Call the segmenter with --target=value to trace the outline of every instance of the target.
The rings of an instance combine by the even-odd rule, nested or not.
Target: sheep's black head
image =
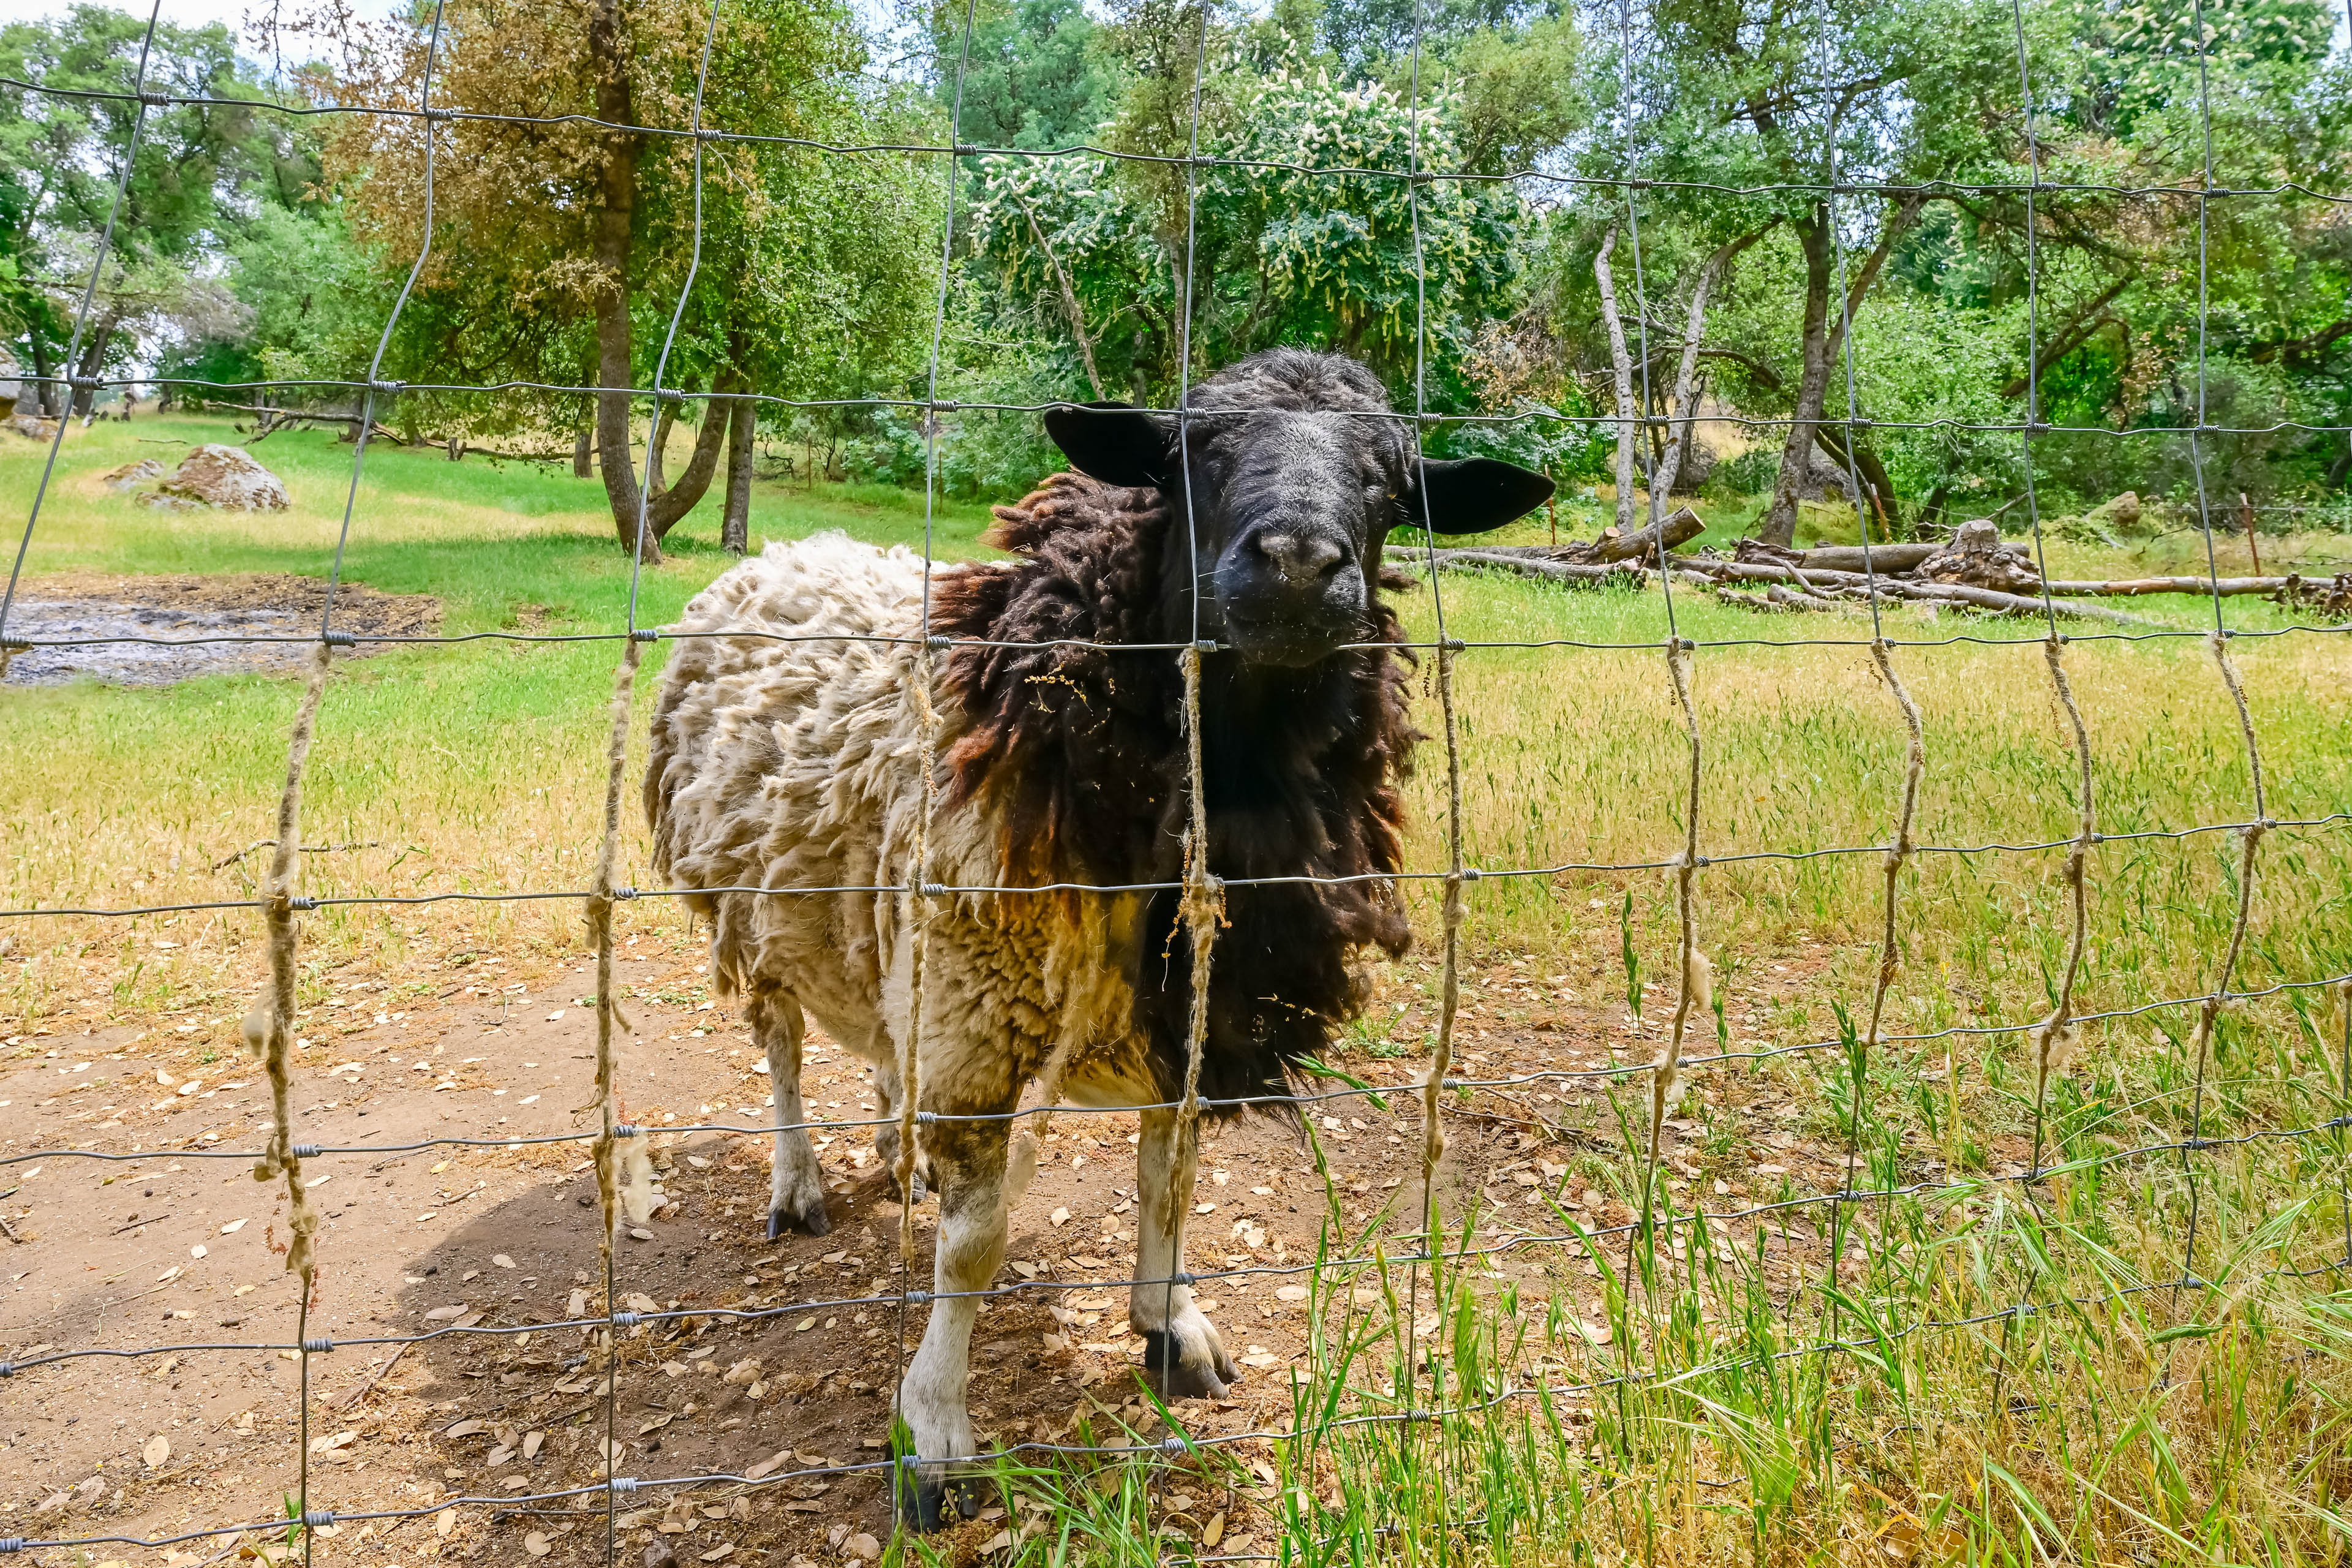
[[[1416,460],[1410,425],[1393,417],[1381,383],[1360,365],[1342,356],[1276,349],[1231,366],[1191,390],[1184,432],[1174,418],[1118,405],[1055,407],[1045,416],[1048,432],[1078,470],[1108,484],[1165,489],[1176,511],[1166,584],[1171,612],[1187,613],[1197,584],[1201,635],[1231,645],[1249,662],[1299,667],[1318,662],[1343,644],[1365,638],[1383,542],[1391,527],[1425,524],[1440,533],[1472,533],[1497,527],[1528,512],[1553,493],[1549,479],[1496,459]]]

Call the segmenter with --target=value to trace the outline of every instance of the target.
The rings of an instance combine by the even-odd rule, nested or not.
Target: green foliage
[[[1451,85],[1429,89],[1417,117],[1395,91],[1379,85],[1342,86],[1326,70],[1280,62],[1263,71],[1229,41],[1202,91],[1220,106],[1202,127],[1201,153],[1237,161],[1202,171],[1190,195],[1160,167],[1084,156],[1042,161],[1000,155],[982,159],[970,220],[973,258],[984,269],[989,320],[1064,338],[1073,331],[1060,290],[1066,278],[1107,386],[1153,397],[1172,392],[1186,278],[1184,242],[1192,233],[1192,345],[1196,367],[1212,367],[1279,342],[1335,348],[1365,359],[1410,398],[1420,320],[1433,406],[1460,401],[1461,362],[1481,321],[1509,310],[1534,214],[1508,184],[1447,181],[1414,187],[1397,178],[1327,171],[1457,167],[1465,98]]]
[[[21,363],[52,370],[69,339],[100,234],[112,218],[112,235],[76,373],[94,376],[215,332],[238,331],[242,312],[206,266],[272,205],[300,201],[314,167],[300,134],[256,107],[268,97],[238,58],[227,27],[158,25],[140,74],[148,19],[94,5],[77,5],[62,17],[0,26],[0,76],[89,94],[157,93],[226,102],[139,104],[110,96],[68,96],[0,86],[0,325]],[[137,124],[136,159],[125,169]]]
[[[1823,469],[1849,415],[1864,427],[1855,458],[1903,531],[1997,510],[2021,523],[2028,447],[2002,426],[2039,418],[2032,476],[2054,506],[2078,508],[2128,489],[2180,508],[2196,495],[2186,429],[2234,425],[2260,432],[2198,441],[2210,497],[2340,501],[2352,463],[2352,231],[2326,194],[2352,187],[2352,78],[2323,0],[2216,0],[2199,37],[2189,9],[2130,1],[1781,0],[1663,0],[1630,17],[1494,0],[1281,0],[1248,12],[1187,0],[984,0],[971,14],[941,3],[911,16],[919,82],[897,78],[840,0],[750,0],[722,11],[703,97],[704,122],[773,142],[645,138],[628,300],[640,383],[677,321],[667,380],[698,390],[728,374],[801,408],[763,407],[761,425],[802,469],[1003,497],[1055,465],[1032,414],[964,410],[938,425],[880,403],[929,394],[970,405],[1103,396],[1164,403],[1184,380],[1274,343],[1338,349],[1372,364],[1402,404],[1516,420],[1432,428],[1434,450],[1504,454],[1582,483],[1607,479],[1612,432],[1582,423],[1615,406],[1593,262],[1610,235],[1639,395],[1653,416],[1672,413],[1684,327],[1702,273],[1711,278],[1693,400],[1735,417],[1778,420],[1815,406],[1832,433],[1804,461]],[[87,363],[247,384],[356,376],[422,247],[422,142],[415,121],[279,117],[226,29],[159,29],[150,85],[235,102],[149,108]],[[436,126],[438,229],[384,369],[410,384],[593,381],[599,137],[469,118]],[[0,90],[0,324],[18,359],[53,369],[131,132],[129,104]],[[469,0],[448,10],[436,100],[478,111],[592,112],[583,0],[520,12]],[[0,75],[123,91],[145,19],[85,5],[58,20],[0,27]],[[412,95],[424,62],[420,16],[339,31],[337,65],[299,77],[289,100],[317,106]],[[625,7],[632,90],[644,121],[681,125],[692,110],[702,30],[684,11]],[[580,398],[525,391],[406,395],[394,418],[408,429],[546,432],[577,427]],[[1760,496],[1786,465],[1776,426],[1706,483],[1712,496]],[[955,160],[948,309],[937,316],[949,171],[933,159],[804,146],[940,143],[978,153]],[[2198,204],[2210,127],[2213,179],[2244,193]],[[1086,144],[1131,156],[1028,155]]]

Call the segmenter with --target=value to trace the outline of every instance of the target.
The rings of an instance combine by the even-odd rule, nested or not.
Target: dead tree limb
[[[1106,397],[1090,338],[1087,332],[1077,296],[1071,282],[1025,198],[1017,190],[1013,194],[1058,287],[1065,311],[1078,347],[1091,388],[1097,402]]]
[[[1694,287],[1684,334],[1681,357],[1675,383],[1668,440],[1651,479],[1651,526],[1658,527],[1693,437],[1696,410],[1696,383],[1706,324],[1706,306],[1714,285],[1734,257],[1761,237],[1766,229],[1760,229],[1720,246],[1703,264]]]
[[[1594,261],[1594,271],[1612,356],[1618,432],[1616,451],[1617,528],[1621,534],[1630,534],[1634,529],[1634,448],[1636,424],[1633,385],[1633,366],[1609,261],[1618,233],[1612,225],[1605,236]]]

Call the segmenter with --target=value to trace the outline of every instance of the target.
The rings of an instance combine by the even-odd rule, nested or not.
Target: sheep
[[[1524,515],[1552,493],[1548,479],[1497,459],[1422,460],[1372,374],[1346,357],[1280,349],[1238,363],[1191,390],[1188,422],[1114,404],[1055,407],[1045,426],[1073,468],[996,515],[990,539],[1013,560],[930,568],[929,633],[954,640],[936,679],[928,863],[913,863],[924,814],[923,561],[830,534],[776,545],[730,569],[688,605],[679,631],[756,628],[769,636],[690,636],[677,642],[656,700],[645,793],[656,869],[709,923],[714,989],[737,995],[772,1074],[778,1121],[768,1235],[831,1226],[798,1083],[806,1018],[871,1064],[884,1117],[898,1118],[918,929],[928,929],[917,1093],[923,1167],[940,1203],[932,1307],[897,1398],[917,1464],[901,1505],[922,1529],[972,1507],[966,1359],[977,1301],[1002,1267],[1009,1210],[1034,1169],[1034,1143],[1014,1150],[1010,1120],[1028,1084],[1086,1108],[1139,1108],[1138,1241],[1129,1317],[1166,1398],[1223,1394],[1239,1374],[1184,1282],[1182,1222],[1194,1180],[1197,1129],[1172,1109],[1185,1079],[1192,961],[1182,898],[1190,780],[1178,647],[1202,638],[1200,714],[1210,868],[1219,879],[1350,879],[1228,885],[1215,942],[1198,1088],[1213,1116],[1287,1097],[1291,1070],[1360,1009],[1367,954],[1402,955],[1411,935],[1398,892],[1404,778],[1419,735],[1408,718],[1403,629],[1379,593],[1410,584],[1379,565],[1390,529],[1425,520],[1440,532],[1478,532]],[[1132,890],[917,893],[918,881],[969,889],[1080,883]],[[895,1123],[877,1133],[887,1171],[900,1155]]]

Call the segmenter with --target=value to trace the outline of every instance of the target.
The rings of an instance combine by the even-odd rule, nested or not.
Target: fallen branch
[[[1673,558],[1676,579],[1718,590],[1727,582],[1751,582],[1783,585],[1782,596],[1769,596],[1745,607],[1828,609],[1833,597],[1948,604],[2030,617],[2048,613],[2120,625],[2161,628],[2165,624],[2080,601],[2109,584],[2053,583],[2046,609],[2043,597],[1965,584],[1919,581],[1885,574],[1698,556]],[[1506,572],[1542,581],[1589,587],[1609,582],[1646,584],[1649,572],[1630,560],[1601,565],[1556,560],[1554,552],[1539,546],[1427,551],[1391,546],[1388,559],[1401,566],[1433,561],[1440,569]],[[2138,592],[2210,592],[2210,584],[2193,578],[2158,580],[2197,584],[2194,589],[2134,589]],[[2234,583],[2268,583],[2265,579],[2224,580],[2225,591],[2251,592],[2256,589],[2229,587]]]
[[[1591,585],[1610,581],[1640,582],[1645,576],[1642,568],[1629,562],[1607,565],[1570,563],[1549,559],[1546,552],[1520,553],[1502,550],[1451,549],[1433,552],[1392,545],[1386,555],[1391,564],[1411,566],[1433,562],[1440,568],[1504,571],[1550,582]]]
[[[263,405],[222,403],[204,400],[189,404],[190,412],[225,411],[257,415],[259,427],[252,439],[257,443],[282,426],[304,422],[337,425],[356,425],[359,421],[357,414],[339,414],[277,408]],[[398,445],[406,445],[401,435],[379,422],[370,421],[371,437]]]
[[[1962,604],[2003,614],[2033,616],[2046,613],[2043,598],[1964,584],[1923,582],[1844,572],[1819,571],[1700,558],[1683,564],[1693,574],[1707,578],[1793,584],[1819,595],[1824,588],[1864,600],[1874,595],[1882,600]],[[2073,599],[2053,597],[2046,608],[2061,615],[2126,625],[2157,627],[2163,624]]]
[[[342,1399],[341,1407],[347,1412],[353,1410],[393,1368],[410,1347],[408,1343],[402,1343],[380,1369],[355,1391]]]

